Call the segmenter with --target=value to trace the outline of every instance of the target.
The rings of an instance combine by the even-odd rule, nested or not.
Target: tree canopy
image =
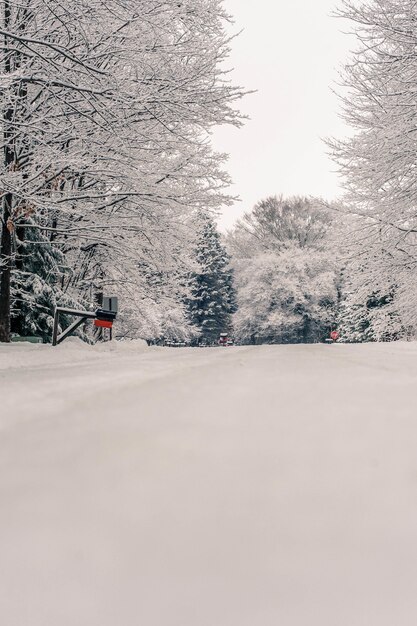
[[[229,51],[229,39],[223,26],[228,19],[220,0],[188,0],[160,2],[147,0],[139,4],[133,0],[70,0],[64,4],[58,1],[24,0],[18,4],[5,0],[2,11],[3,66],[0,81],[0,123],[2,128],[4,160],[0,168],[2,191],[2,214],[0,264],[0,340],[9,340],[12,276],[29,246],[38,246],[43,238],[65,255],[65,272],[60,289],[85,303],[98,291],[115,289],[135,318],[126,321],[126,328],[149,329],[149,319],[161,319],[161,307],[176,308],[181,325],[187,324],[186,316],[181,314],[182,290],[167,278],[162,294],[151,289],[149,273],[185,274],[190,270],[194,235],[190,226],[190,216],[201,209],[214,211],[230,201],[223,191],[229,179],[222,167],[223,157],[212,152],[208,133],[217,124],[240,124],[241,118],[233,106],[243,92],[230,83],[224,63]],[[41,231],[41,237],[28,236],[29,230]]]
[[[296,197],[287,199],[281,196],[268,198],[260,202],[238,222],[228,237],[228,247],[232,255],[236,279],[238,309],[234,318],[235,330],[239,340],[246,343],[286,343],[313,342],[322,340],[335,322],[336,306],[338,301],[339,267],[335,258],[330,236],[332,224],[331,214],[319,201]]]

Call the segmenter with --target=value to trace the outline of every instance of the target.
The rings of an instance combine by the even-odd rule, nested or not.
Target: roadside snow
[[[417,411],[416,407],[417,345],[404,343],[355,346],[271,346],[248,348],[180,349],[147,348],[144,344],[93,348],[74,342],[56,348],[18,344],[0,347],[0,623],[9,626],[409,626],[417,624]]]
[[[0,371],[19,368],[58,365],[66,365],[83,362],[100,358],[104,354],[118,354],[133,353],[137,354],[147,349],[147,344],[143,340],[108,342],[92,346],[75,337],[70,337],[63,343],[55,347],[45,344],[34,344],[27,342],[4,344],[0,343]]]

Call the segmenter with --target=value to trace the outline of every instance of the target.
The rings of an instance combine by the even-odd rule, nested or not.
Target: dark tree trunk
[[[7,194],[4,199],[4,204],[1,229],[0,276],[0,342],[10,342],[10,329],[11,287],[12,239],[12,234],[9,229],[9,219],[11,215],[12,194]]]
[[[304,318],[304,322],[302,332],[301,343],[311,343],[311,320],[307,316]]]
[[[13,210],[14,206],[14,198],[12,193],[7,193],[3,200],[1,229],[0,266],[0,342],[10,342],[11,296],[11,279],[13,259],[13,241],[15,230]],[[27,85],[22,81],[16,81],[11,88],[11,100],[3,112],[4,164],[5,171],[19,168],[19,157],[16,139],[16,117],[24,118],[27,99]],[[16,43],[12,41],[5,34],[3,54],[4,61],[3,68],[5,74],[10,74],[21,66],[23,56],[22,51],[16,49]],[[28,7],[16,7],[15,26],[24,33],[29,17]],[[4,30],[8,31],[12,30],[12,0],[4,0]],[[19,237],[23,240],[25,231],[20,227]]]
[[[11,217],[12,215],[13,195],[9,193],[4,197],[3,204],[1,231],[0,266],[0,342],[10,342],[10,319],[11,297],[12,231]],[[11,123],[13,119],[13,108],[10,104],[4,112],[4,165],[7,170],[15,160],[13,134],[11,130]],[[8,48],[9,43],[7,37],[4,37],[4,53],[5,57],[4,68],[6,74],[12,72],[12,62],[11,53]],[[11,11],[10,0],[5,0],[4,5],[4,22],[5,30],[9,30],[11,19]]]

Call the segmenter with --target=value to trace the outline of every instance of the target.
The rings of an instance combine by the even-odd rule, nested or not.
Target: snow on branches
[[[73,269],[64,281],[65,287],[85,293],[88,280],[94,289],[113,282],[135,286],[136,296],[148,288],[140,270],[141,265],[153,265],[156,272],[162,258],[168,262],[174,249],[192,246],[187,217],[199,208],[214,209],[227,200],[222,191],[229,180],[221,168],[222,158],[212,153],[208,139],[210,129],[218,123],[240,124],[240,116],[233,106],[243,92],[231,85],[223,66],[230,44],[222,26],[226,17],[219,0],[156,1],[82,0],[57,1],[23,0],[19,5],[3,0],[0,34],[4,48],[0,87],[4,161],[0,173],[3,213],[1,256],[8,260],[2,273],[0,308],[0,340],[8,340],[10,275],[19,252],[19,242],[5,225],[12,222],[23,240],[25,229],[40,229],[54,246],[60,246]]]
[[[408,335],[415,324],[414,320],[417,301],[417,290],[415,281],[417,233],[417,172],[416,168],[417,92],[415,87],[417,68],[417,20],[416,3],[412,0],[372,0],[357,2],[346,0],[338,14],[350,20],[357,38],[358,45],[342,75],[344,90],[342,100],[344,117],[353,130],[353,136],[343,141],[331,142],[333,153],[344,177],[346,193],[345,201],[350,212],[357,216],[357,228],[352,238],[350,254],[356,264],[350,290],[352,294],[366,293],[361,302],[352,302],[353,307],[364,306],[368,317],[372,311],[375,327],[374,337],[395,337]],[[380,306],[374,307],[374,301],[381,302]],[[395,332],[391,328],[395,319]]]
[[[302,198],[269,197],[259,203],[237,223],[228,238],[228,248],[232,256],[232,262],[235,272],[238,310],[234,317],[235,333],[239,341],[246,343],[307,343],[323,340],[335,322],[339,291],[340,270],[331,239],[332,215],[320,202]]]

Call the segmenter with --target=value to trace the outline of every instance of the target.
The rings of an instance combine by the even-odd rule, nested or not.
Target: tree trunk
[[[11,213],[11,208],[12,198],[11,194],[7,194],[4,199],[3,219],[1,227],[0,268],[0,342],[10,342],[10,318],[11,296],[10,290],[11,280],[11,271],[12,235],[8,227],[8,223]]]
[[[305,344],[307,343],[311,343],[311,322],[310,318],[306,316],[304,319],[304,321],[302,333],[302,337],[301,342]]]
[[[13,196],[9,192],[4,198],[3,205],[3,211],[1,228],[0,259],[0,342],[10,342],[10,319],[11,297],[11,274],[12,234],[9,222],[12,213]],[[10,126],[13,119],[13,108],[10,104],[4,114],[5,125],[4,130],[4,163],[5,169],[8,169],[14,160],[14,149],[11,129]],[[4,53],[5,57],[4,66],[4,70],[6,74],[12,72],[12,61],[10,52],[8,49],[8,39],[4,36]],[[4,25],[6,31],[10,27],[11,17],[11,11],[10,0],[5,0],[4,5]]]

